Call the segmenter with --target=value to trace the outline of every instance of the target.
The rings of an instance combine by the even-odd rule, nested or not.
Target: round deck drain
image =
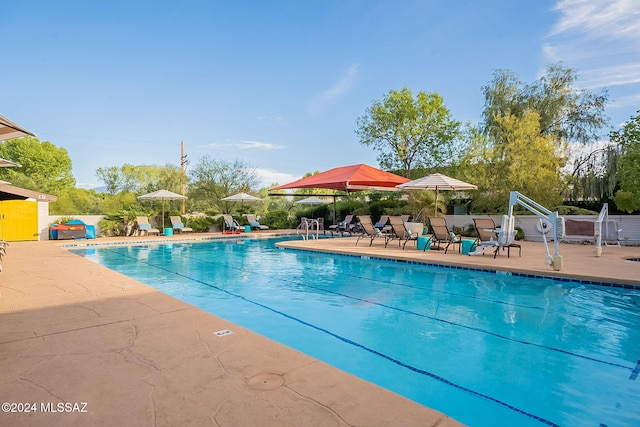
[[[280,375],[272,373],[261,373],[250,378],[247,382],[248,387],[253,390],[266,391],[273,390],[278,388],[284,384],[284,378]]]

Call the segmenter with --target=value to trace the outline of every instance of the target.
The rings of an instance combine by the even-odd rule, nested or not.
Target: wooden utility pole
[[[186,156],[184,152],[184,143],[185,142],[181,141],[181,195],[185,197],[185,183],[186,181],[185,172],[186,162],[187,164]],[[182,199],[181,213],[183,216],[186,212],[186,203],[185,199]]]

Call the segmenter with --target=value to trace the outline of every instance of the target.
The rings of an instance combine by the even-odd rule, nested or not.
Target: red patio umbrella
[[[410,181],[409,179],[363,164],[339,167],[286,184],[275,187],[269,190],[312,188],[316,188],[329,189],[348,192],[367,190],[373,190],[396,191],[400,190],[396,186]],[[336,220],[335,215],[336,206],[334,197],[334,221]]]
[[[409,179],[363,164],[339,167],[286,184],[272,188],[271,190],[309,188],[317,188],[330,189],[349,192],[353,191],[370,190],[376,190],[397,191],[396,186],[410,181]]]

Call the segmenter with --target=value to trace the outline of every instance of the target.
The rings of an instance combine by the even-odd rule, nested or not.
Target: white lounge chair
[[[256,229],[257,230],[268,230],[270,226],[260,224],[255,214],[247,214],[246,217],[249,224],[252,230]]]
[[[238,233],[240,228],[240,226],[236,220],[230,215],[227,214],[222,216],[224,221],[223,226],[223,233]]]
[[[139,216],[135,218],[138,225],[138,228],[141,234],[152,235],[152,234],[159,235],[160,233],[159,229],[155,228],[152,227],[147,216]]]
[[[184,224],[183,224],[180,216],[170,216],[170,218],[172,225],[174,231],[177,232],[183,233],[184,232],[193,232],[193,229],[189,227],[184,226]]]

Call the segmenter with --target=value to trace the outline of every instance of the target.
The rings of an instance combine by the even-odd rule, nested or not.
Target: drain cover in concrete
[[[278,388],[284,384],[284,378],[280,375],[272,373],[261,373],[249,379],[247,382],[249,389],[262,391],[266,391],[273,390]]]

